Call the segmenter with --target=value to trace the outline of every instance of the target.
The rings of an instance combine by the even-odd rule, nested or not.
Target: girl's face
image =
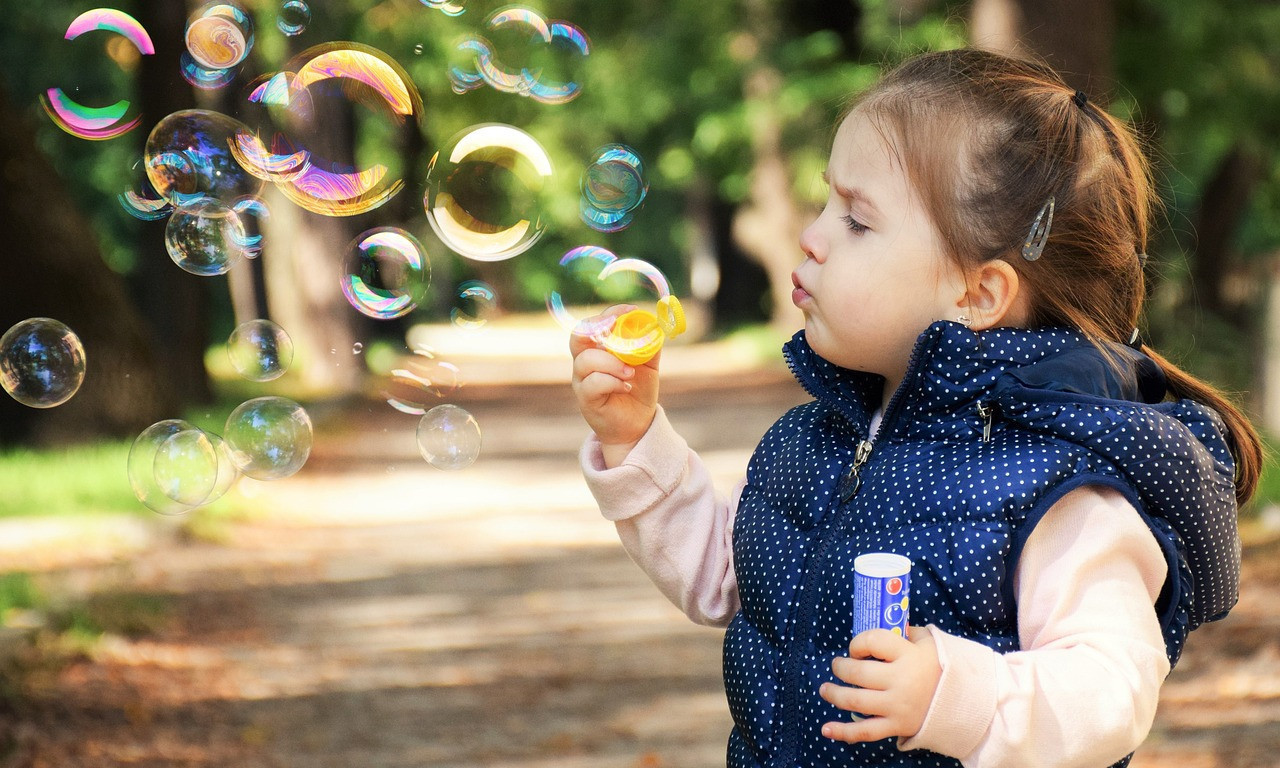
[[[964,312],[965,283],[960,269],[944,254],[939,233],[908,182],[907,175],[869,119],[855,109],[841,125],[835,138],[826,175],[830,191],[824,211],[802,234],[799,243],[808,258],[793,272],[793,302],[804,312],[807,341],[820,356],[841,367],[881,374],[887,378],[886,397],[902,381],[916,337],[936,319],[956,320]]]

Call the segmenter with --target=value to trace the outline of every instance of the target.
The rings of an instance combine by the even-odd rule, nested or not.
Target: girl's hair
[[[1127,125],[1075,92],[1049,66],[980,50],[962,49],[918,55],[899,65],[855,101],[851,108],[868,117],[883,135],[933,219],[950,257],[965,271],[993,258],[1010,262],[1031,292],[1031,327],[1063,326],[1076,328],[1106,353],[1107,342],[1128,343],[1138,324],[1145,295],[1143,266],[1153,211],[1159,204],[1149,165],[1135,134]],[[1236,464],[1236,496],[1242,505],[1256,489],[1262,462],[1262,444],[1248,419],[1216,388],[1182,370],[1145,345],[1140,349],[1164,370],[1171,396],[1195,400],[1216,410],[1226,423]],[[1029,262],[1020,255],[1035,217],[1051,196],[1055,201],[1051,227],[1042,257]]]

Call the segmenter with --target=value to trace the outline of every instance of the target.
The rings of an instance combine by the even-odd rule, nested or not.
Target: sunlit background
[[[801,323],[789,298],[799,232],[827,194],[820,175],[843,106],[885,68],[916,52],[970,45],[1047,59],[1094,102],[1137,125],[1155,159],[1164,209],[1149,249],[1146,339],[1169,358],[1234,393],[1267,436],[1280,430],[1280,310],[1273,287],[1280,230],[1280,5],[1194,0],[667,0],[558,0],[520,5],[464,0],[239,0],[225,3],[0,1],[0,496],[0,766],[710,766],[722,763],[729,722],[719,672],[719,632],[691,626],[626,558],[581,482],[575,451],[586,432],[569,393],[569,329],[607,304],[630,302],[642,310],[626,326],[585,328],[621,356],[662,353],[664,405],[727,492],[771,420],[804,397],[781,363],[778,347]],[[1280,648],[1277,621],[1280,476],[1269,462],[1258,498],[1241,514],[1246,556],[1241,603],[1229,619],[1193,634],[1136,766],[1274,766],[1280,746]]]

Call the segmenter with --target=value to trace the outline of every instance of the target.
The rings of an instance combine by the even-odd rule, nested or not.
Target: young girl
[[[918,55],[861,96],[837,129],[827,169],[828,205],[803,234],[793,296],[806,325],[783,349],[789,367],[814,400],[791,410],[767,432],[730,500],[716,498],[703,464],[674,431],[657,402],[658,362],[629,367],[585,337],[575,336],[573,383],[592,434],[581,452],[587,481],[628,551],[672,601],[700,623],[726,626],[723,675],[734,726],[727,750],[731,766],[1100,766],[1127,761],[1152,724],[1160,686],[1192,628],[1225,615],[1236,600],[1239,557],[1235,512],[1255,488],[1261,459],[1259,440],[1243,415],[1211,387],[1183,372],[1137,340],[1149,219],[1154,197],[1148,168],[1129,129],[1043,66],[972,49]],[[909,638],[874,629],[852,636],[852,563],[859,554],[884,551],[912,559]]]

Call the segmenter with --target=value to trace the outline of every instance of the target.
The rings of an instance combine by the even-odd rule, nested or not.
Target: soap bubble
[[[165,230],[165,246],[173,262],[187,272],[200,276],[224,275],[244,254],[243,244],[247,236],[239,217],[234,210],[212,199],[176,208],[171,215]]]
[[[218,455],[214,444],[201,429],[188,429],[175,432],[167,437],[157,446],[152,469],[155,482],[166,497],[187,507],[202,505],[212,492],[218,476]]]
[[[152,511],[166,515],[182,514],[191,510],[197,504],[187,504],[169,496],[157,478],[156,465],[161,446],[178,434],[188,432],[201,432],[193,425],[183,420],[169,419],[155,423],[139,434],[132,444],[127,461],[127,475],[136,498]],[[173,477],[165,477],[170,482],[169,491],[178,487],[181,496],[185,494],[180,485],[172,485]],[[162,466],[162,471],[178,471],[180,464]],[[215,480],[209,484],[206,495],[212,492]],[[171,445],[170,450],[178,446]]]
[[[288,36],[295,36],[300,34],[304,31],[311,20],[311,10],[307,3],[300,0],[289,0],[281,6],[277,19],[277,25],[281,32]]]
[[[240,198],[259,195],[265,181],[248,174],[233,157],[231,146],[237,135],[248,130],[244,124],[230,117],[213,111],[193,109],[173,113],[160,120],[152,130],[147,140],[144,156],[148,178],[158,194],[177,206],[189,205],[209,198],[230,206]]]
[[[256,134],[263,154],[284,158],[303,151],[307,162],[297,164],[288,174],[271,178],[287,198],[304,209],[326,216],[350,216],[368,212],[384,204],[404,187],[404,179],[392,171],[390,158],[356,167],[317,156],[314,148],[326,139],[328,110],[316,109],[320,98],[340,99],[363,107],[356,119],[372,115],[398,128],[410,121],[420,124],[423,111],[421,97],[408,74],[395,60],[377,49],[353,43],[327,43],[307,49],[288,63],[286,71],[255,87],[249,101],[269,107]],[[241,148],[253,142],[240,141]]]
[[[451,470],[464,468],[474,463],[479,454],[482,440],[480,428],[474,417],[463,408],[450,404],[443,404],[433,408],[422,417],[416,431],[416,438],[420,453],[431,465],[440,469]]]
[[[0,386],[18,402],[33,408],[51,408],[64,403],[76,394],[84,380],[86,363],[85,350],[78,336],[63,323],[49,318],[39,317],[22,321],[9,328],[0,339]]]
[[[437,235],[447,246],[462,256],[480,261],[498,261],[512,258],[533,246],[544,232],[542,195],[552,173],[552,164],[544,148],[529,134],[513,126],[497,123],[474,126],[461,133],[432,158],[428,171],[427,188],[424,204],[429,222]]]
[[[349,245],[344,256],[341,278],[341,291],[353,308],[374,319],[390,319],[400,317],[412,311],[425,297],[431,274],[431,266],[425,250],[419,241],[407,232],[393,227],[379,227],[361,234]]]
[[[225,3],[212,3],[195,12],[188,23],[185,34],[186,50],[198,65],[211,70],[225,70],[238,65],[246,58],[253,45],[254,37],[252,18],[239,7]]]
[[[399,361],[390,372],[390,378],[383,392],[388,404],[397,411],[413,415],[422,415],[441,400],[455,392],[462,384],[460,371],[456,365],[439,357],[429,347],[417,346],[412,354]]]
[[[465,11],[462,2],[455,2],[452,0],[420,0],[426,7],[439,10],[446,15],[454,17],[460,15]]]
[[[609,250],[596,246],[580,246],[566,252],[559,262],[561,269],[556,289],[549,292],[547,298],[547,307],[553,318],[565,329],[591,336],[603,328],[583,326],[583,321],[598,314],[609,303],[608,299],[600,296],[599,287],[599,276],[605,267],[619,259]],[[601,320],[595,326],[611,326],[611,320]]]
[[[484,326],[497,309],[495,293],[488,284],[477,280],[471,280],[460,284],[455,292],[455,305],[451,310],[451,320],[456,327],[472,329]]]
[[[304,465],[311,451],[313,436],[311,420],[305,410],[295,402],[284,397],[269,396],[252,399],[238,406],[228,417],[223,436],[228,445],[235,464],[243,474],[258,480],[275,480],[293,475]]]
[[[632,149],[620,144],[609,144],[597,150],[582,177],[580,211],[583,221],[594,229],[604,232],[616,232],[629,225],[633,217],[633,213],[642,203],[647,193],[642,161]]]
[[[141,117],[128,100],[119,100],[107,106],[93,107],[79,103],[60,88],[48,88],[40,97],[43,108],[57,126],[71,135],[90,140],[105,140],[122,135],[141,124]],[[64,36],[67,41],[73,40],[88,32],[100,30],[116,33],[131,41],[142,55],[154,54],[154,46],[147,32],[132,16],[116,9],[95,9],[80,14],[69,26]]]
[[[277,379],[286,372],[293,359],[294,346],[287,332],[276,323],[265,319],[254,319],[241,324],[235,328],[228,339],[227,350],[232,365],[241,376],[249,381],[262,382]]]

